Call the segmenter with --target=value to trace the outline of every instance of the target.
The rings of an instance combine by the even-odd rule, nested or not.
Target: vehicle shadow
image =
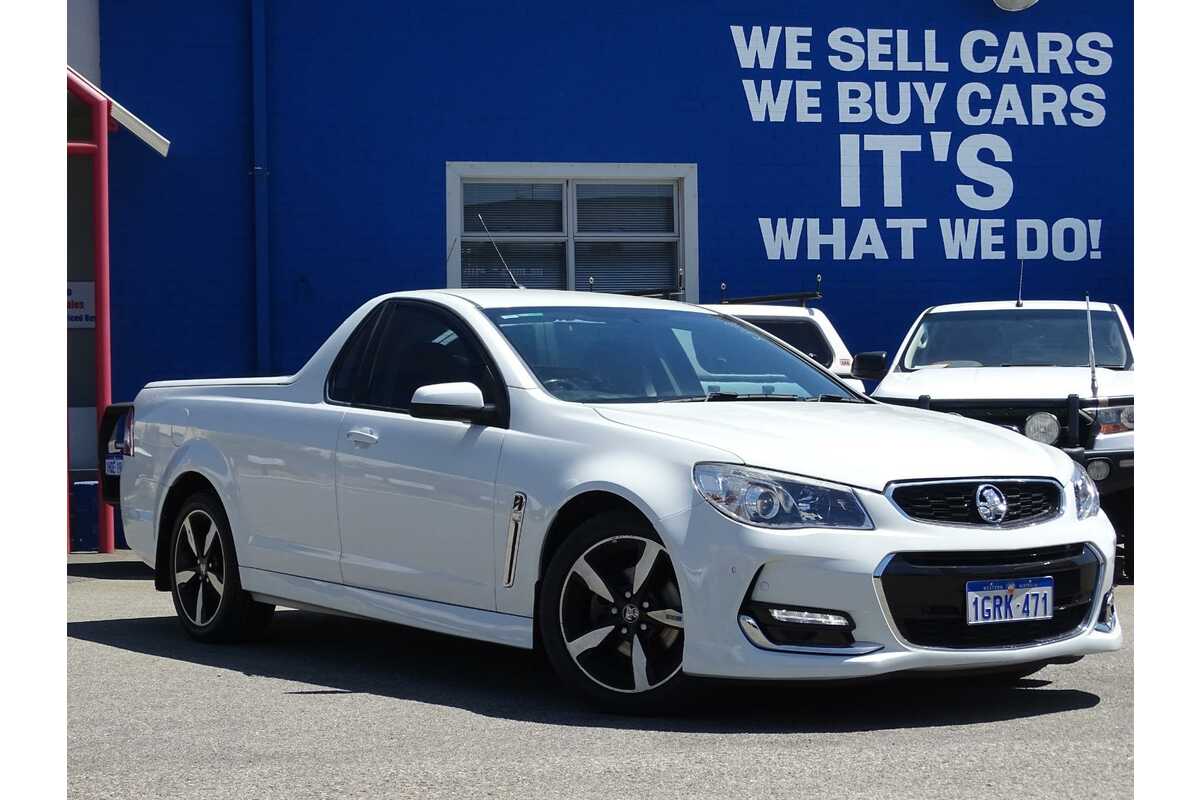
[[[87,578],[111,580],[152,580],[154,576],[152,569],[144,563],[138,560],[99,560],[95,561],[81,561],[67,562],[67,577],[72,578]]]
[[[946,680],[893,680],[854,685],[769,685],[706,681],[691,707],[672,717],[624,717],[589,710],[562,688],[539,653],[450,637],[395,625],[288,610],[277,612],[266,641],[234,645],[206,645],[189,640],[172,616],[68,622],[68,637],[138,653],[309,685],[283,691],[283,695],[330,695],[361,693],[455,707],[488,716],[548,724],[664,731],[730,733],[841,732],[978,724],[1085,709],[1100,703],[1097,695],[1074,689],[1058,689],[1045,680],[1026,679],[1013,688],[988,688]]]

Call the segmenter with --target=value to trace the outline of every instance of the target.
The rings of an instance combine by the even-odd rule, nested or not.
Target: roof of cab
[[[1024,300],[1019,307],[1014,300],[946,304],[930,308],[928,313],[982,311],[1007,309],[1020,310],[1024,309],[1083,310],[1088,306],[1083,300]],[[1099,311],[1113,304],[1096,300],[1092,300],[1091,305],[1092,309]]]
[[[745,304],[728,303],[724,304],[706,304],[704,308],[738,317],[753,317],[808,318],[819,319],[826,318],[820,309],[804,306],[773,304]]]
[[[443,289],[401,292],[388,295],[388,297],[434,299],[440,296],[450,295],[472,303],[484,309],[530,307],[606,307],[629,308],[655,308],[665,310],[705,312],[699,306],[668,300],[598,292],[528,289],[470,289],[449,288]]]

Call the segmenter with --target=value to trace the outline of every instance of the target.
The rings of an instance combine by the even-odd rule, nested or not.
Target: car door
[[[419,386],[466,381],[478,385],[486,401],[506,409],[506,394],[498,372],[469,327],[453,313],[427,302],[388,300],[368,354],[358,370],[357,386],[343,419],[337,445],[336,480],[342,550],[342,579],[350,585],[478,608],[494,608],[493,523],[495,480],[505,428],[501,425],[418,418],[407,413],[413,393]]]
[[[317,403],[280,400],[268,403],[269,393],[258,402],[220,403],[211,410],[221,415],[220,434],[211,434],[231,462],[237,478],[241,527],[245,540],[238,542],[239,563],[243,566],[331,582],[341,582],[341,548],[335,484],[335,459],[345,408],[337,403]],[[368,315],[348,337],[331,369],[326,388],[327,398],[347,396],[381,315],[379,308]]]

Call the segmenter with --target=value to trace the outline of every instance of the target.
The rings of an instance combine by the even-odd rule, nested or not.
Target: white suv
[[[774,336],[808,356],[836,375],[845,383],[860,392],[866,391],[863,382],[852,375],[852,355],[832,323],[820,309],[803,306],[763,303],[739,302],[735,301],[705,307],[746,321]]]
[[[122,459],[103,480],[106,500],[119,500],[128,542],[156,570],[156,588],[171,592],[183,629],[203,641],[250,637],[264,628],[276,604],[373,618],[524,648],[542,647],[564,682],[605,706],[638,713],[678,699],[688,675],[771,680],[862,678],[903,671],[992,671],[1006,680],[1121,646],[1122,632],[1112,602],[1114,537],[1087,472],[1061,452],[998,427],[962,418],[878,403],[854,393],[814,362],[749,325],[705,309],[673,302],[576,292],[447,289],[384,295],[356,310],[295,376],[165,382],[145,386],[128,412]]]

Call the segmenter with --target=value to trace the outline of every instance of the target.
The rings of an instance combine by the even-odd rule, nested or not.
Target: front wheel
[[[201,493],[189,498],[176,517],[170,547],[172,596],[179,621],[189,635],[201,641],[230,641],[252,638],[262,633],[273,615],[274,606],[256,601],[241,587],[236,556],[228,519],[219,501],[208,493]]]
[[[539,628],[550,662],[562,680],[598,706],[621,713],[640,714],[669,710],[682,699],[686,680],[681,670],[684,644],[684,616],[678,581],[669,555],[650,525],[635,514],[609,511],[581,524],[552,557],[539,597]]]

